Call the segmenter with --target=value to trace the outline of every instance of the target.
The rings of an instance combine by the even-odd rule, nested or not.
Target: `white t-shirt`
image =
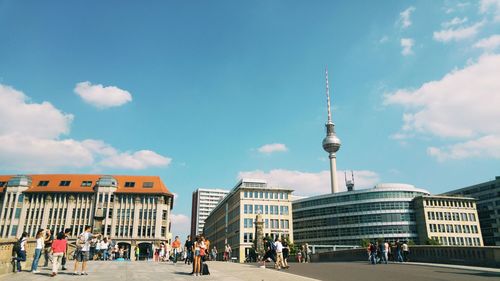
[[[79,235],[79,239],[81,239],[84,243],[82,248],[81,251],[89,251],[90,249],[90,244],[91,238],[92,236],[90,232],[83,232],[83,233]]]
[[[100,249],[103,250],[107,250],[108,248],[109,243],[107,242],[101,241],[100,244]]]
[[[27,238],[23,238],[20,243],[21,251],[25,251],[25,243],[26,245]]]
[[[41,238],[36,239],[36,249],[43,249],[44,247],[44,237],[39,237]]]
[[[275,244],[276,250],[277,253],[282,252],[283,248],[282,243],[279,241],[277,241],[273,244]]]

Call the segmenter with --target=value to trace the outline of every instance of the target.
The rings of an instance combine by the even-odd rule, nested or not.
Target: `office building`
[[[147,252],[147,248],[151,249],[151,244],[170,240],[170,212],[173,206],[173,196],[158,176],[144,176],[65,174],[40,174],[34,175],[0,176],[0,198],[1,202],[0,217],[0,237],[5,238],[19,237],[25,230],[32,238],[40,228],[47,228],[57,232],[70,227],[72,235],[71,240],[83,231],[86,225],[93,226],[93,232],[112,238],[130,251],[132,246],[138,246],[142,251]]]
[[[255,226],[254,222],[257,214],[261,214],[264,223],[263,230],[265,235],[274,239],[278,237],[289,239],[292,243],[294,239],[292,229],[293,220],[291,211],[292,207],[291,198],[292,189],[277,187],[270,187],[265,180],[245,179],[241,179],[231,191],[214,209],[209,215],[205,221],[204,232],[206,236],[219,251],[221,256],[226,242],[232,247],[232,254],[239,262],[243,262],[253,246],[254,239],[261,239],[264,237],[255,237]]]
[[[218,189],[210,189],[198,188],[192,195],[192,204],[191,225],[191,229],[190,233],[192,237],[194,237],[199,234],[203,233],[203,229],[204,225],[206,219],[210,213],[217,205],[229,192],[228,190]]]
[[[500,176],[498,176],[493,180],[489,181],[458,189],[444,193],[444,195],[456,195],[475,198],[477,201],[477,210],[483,241],[485,246],[500,246]]]
[[[418,230],[419,244],[427,244],[429,238],[438,241],[440,245],[452,246],[483,246],[483,244],[476,206],[476,200],[472,198],[445,196],[431,196],[426,195],[414,198],[414,205]]]
[[[360,245],[363,239],[375,240],[381,238],[391,241],[402,240],[418,241],[417,225],[413,203],[413,199],[418,196],[429,195],[429,191],[406,184],[387,183],[377,185],[373,188],[321,195],[297,200],[292,203],[294,239],[297,244],[307,243],[317,245]]]

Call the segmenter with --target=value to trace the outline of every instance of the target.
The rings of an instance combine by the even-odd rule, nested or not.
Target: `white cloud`
[[[331,192],[330,181],[330,172],[327,170],[315,173],[292,170],[280,169],[274,169],[267,172],[261,170],[247,171],[240,172],[237,179],[246,178],[266,179],[271,186],[276,186],[290,188],[294,190],[294,194],[299,195],[314,195],[330,193]],[[354,171],[355,181],[356,184],[355,189],[360,189],[373,187],[380,180],[378,174],[372,171],[362,170],[358,171]],[[341,191],[346,191],[344,175],[344,171],[339,170],[337,173],[337,177]]]
[[[260,153],[269,154],[276,152],[284,152],[288,151],[288,149],[285,144],[278,143],[275,143],[271,144],[266,144],[258,148],[258,150]]]
[[[474,46],[475,48],[479,48],[483,49],[487,51],[492,51],[500,47],[500,35],[493,35],[491,36],[483,39],[477,42]]]
[[[11,87],[0,84],[0,135],[5,134],[12,134],[29,135],[34,137],[49,138],[54,138],[60,135],[69,133],[71,123],[73,119],[73,115],[63,113],[48,102],[36,103],[31,102],[30,99],[21,92]]]
[[[456,17],[451,20],[447,22],[442,23],[442,25],[444,28],[448,28],[454,26],[463,24],[467,22],[468,20],[468,18],[466,17],[462,18]]]
[[[100,140],[89,139],[81,141],[61,138],[64,134],[69,134],[73,115],[63,113],[48,102],[38,103],[31,102],[25,94],[11,87],[0,84],[0,168],[9,170],[33,172],[52,171],[60,171],[60,169],[105,167],[129,169],[144,169],[149,167],[166,166],[171,162],[170,158],[162,156],[150,150],[142,150],[135,152],[121,152],[110,145]]]
[[[412,25],[411,17],[411,13],[415,11],[416,10],[415,7],[411,6],[399,14],[401,15],[400,16],[399,20],[402,28],[407,28]]]
[[[489,135],[480,138],[468,141],[447,146],[443,148],[429,147],[427,151],[430,156],[436,157],[439,161],[464,159],[469,158],[493,158],[500,159],[500,135]]]
[[[484,14],[489,13],[491,12],[494,16],[494,20],[497,22],[500,22],[500,0],[481,0],[480,5],[480,12]]]
[[[391,94],[385,96],[385,105],[400,105],[406,108],[403,118],[404,124],[398,137],[405,136],[425,135],[436,136],[445,140],[465,140],[463,144],[459,143],[442,148],[431,147],[427,153],[440,159],[457,159],[457,155],[464,155],[468,157],[495,157],[499,155],[490,152],[497,147],[495,140],[500,137],[500,121],[500,111],[497,107],[500,103],[500,55],[488,54],[480,57],[477,62],[468,65],[462,69],[455,70],[445,75],[442,79],[425,83],[417,89],[401,89]],[[481,151],[470,154],[458,153],[462,147],[472,147],[479,143],[490,147],[483,147]]]
[[[147,150],[142,150],[134,152],[125,152],[121,153],[108,157],[104,158],[100,163],[102,166],[115,168],[132,169],[137,170],[141,169],[145,169],[149,167],[155,167],[166,166],[171,163],[172,159],[158,154],[153,151]]]
[[[81,168],[91,166],[94,162],[94,155],[79,142],[72,139],[58,140],[39,138],[15,134],[10,135],[0,135],[0,168],[9,170],[26,171],[34,171],[39,172],[56,170],[60,168]]]
[[[172,228],[171,231],[174,239],[175,236],[179,236],[182,242],[190,233],[191,221],[191,220],[189,216],[182,214],[177,214],[171,213],[170,218],[172,224]]]
[[[86,102],[98,108],[108,108],[113,107],[120,106],[128,102],[132,101],[132,96],[129,92],[114,86],[109,86],[105,87],[101,84],[92,85],[90,81],[82,82],[76,84],[74,91],[78,95]]]
[[[437,41],[444,42],[448,42],[453,40],[458,41],[473,37],[477,34],[480,28],[484,25],[484,21],[483,21],[467,27],[451,28],[433,32],[433,38]]]
[[[414,39],[408,38],[402,38],[400,42],[403,49],[402,50],[402,55],[407,56],[414,53],[413,52],[412,48],[414,45]]]

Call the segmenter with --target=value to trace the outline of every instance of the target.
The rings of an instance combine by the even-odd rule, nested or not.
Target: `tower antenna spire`
[[[326,82],[326,87],[327,103],[328,119],[328,123],[332,123],[331,112],[331,106],[330,95],[329,86],[328,73],[328,69],[326,66],[325,70]]]

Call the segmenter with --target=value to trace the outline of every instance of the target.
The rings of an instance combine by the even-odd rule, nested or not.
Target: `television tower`
[[[330,104],[330,98],[328,76],[328,69],[325,70],[326,76],[326,86],[327,104],[328,120],[326,124],[326,136],[323,140],[322,145],[324,150],[329,153],[330,164],[331,190],[333,194],[339,192],[339,187],[337,178],[336,163],[336,153],[339,149],[341,145],[340,139],[336,136],[334,128],[334,123],[332,122]]]

